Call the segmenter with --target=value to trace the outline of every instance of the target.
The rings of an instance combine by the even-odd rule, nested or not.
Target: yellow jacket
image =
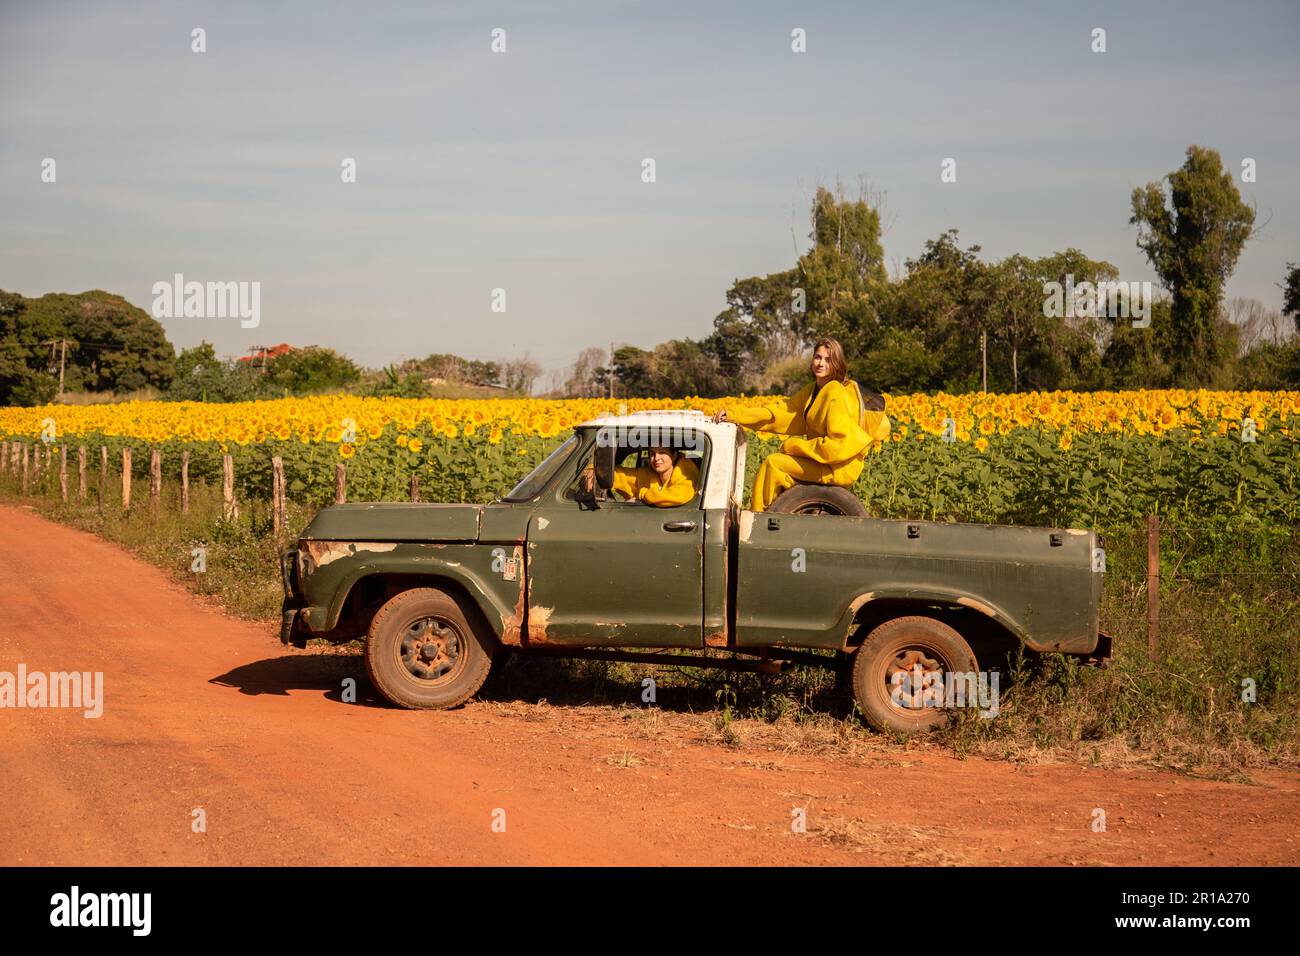
[[[699,467],[694,461],[683,457],[677,460],[666,484],[661,484],[657,473],[650,467],[632,468],[619,467],[615,469],[613,489],[627,497],[640,500],[647,504],[659,507],[678,506],[690,502],[698,491]]]
[[[727,418],[734,423],[760,431],[789,436],[780,448],[783,453],[813,460],[833,468],[825,483],[850,486],[861,473],[864,455],[870,450],[877,450],[890,433],[890,421],[883,411],[864,411],[857,383],[830,381],[819,390],[816,398],[812,399],[813,382],[791,397],[781,398],[762,406],[727,409]]]

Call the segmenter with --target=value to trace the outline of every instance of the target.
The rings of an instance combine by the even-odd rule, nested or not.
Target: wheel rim
[[[827,505],[818,503],[806,505],[795,510],[794,514],[829,515],[841,515],[840,511]]]
[[[902,647],[886,663],[880,688],[894,712],[914,717],[929,716],[942,709],[943,695],[943,675],[952,668],[936,649],[920,643],[912,643]],[[940,707],[925,704],[926,688],[937,681],[940,689],[939,693]],[[896,689],[893,682],[896,674],[904,674],[906,679],[901,679]]]
[[[465,637],[453,622],[433,614],[418,618],[406,627],[395,647],[399,669],[405,679],[417,686],[425,689],[451,683],[466,666]]]

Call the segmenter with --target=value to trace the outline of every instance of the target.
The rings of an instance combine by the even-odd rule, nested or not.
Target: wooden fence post
[[[335,483],[335,504],[346,504],[346,468],[344,463],[340,462],[336,464]]]
[[[60,477],[59,477],[61,501],[66,503],[68,499],[67,457],[67,445],[60,445]]]
[[[285,481],[282,457],[277,455],[272,457],[273,479],[273,528],[275,536],[278,540],[283,534],[285,526]]]
[[[181,483],[181,506],[182,514],[189,514],[189,464],[190,452],[186,449],[182,454]]]
[[[87,497],[87,450],[85,446],[81,445],[78,450],[78,473],[79,481],[78,500],[84,502]]]
[[[34,447],[32,456],[33,460],[32,465],[32,480],[33,484],[39,487],[41,477],[43,450],[42,446],[38,445]]]
[[[222,460],[223,479],[222,483],[223,503],[223,519],[229,521],[234,520],[237,516],[237,509],[234,497],[234,472],[233,459],[231,455],[225,454]]]
[[[98,501],[99,509],[102,514],[105,504],[106,487],[108,478],[108,454],[106,446],[101,445],[100,452],[100,471],[98,485]]]
[[[122,506],[124,511],[129,511],[131,500],[131,488],[132,450],[127,447],[122,450],[122,478],[121,482]]]
[[[22,448],[21,468],[22,474],[22,493],[26,496],[29,486],[29,448],[25,443]]]
[[[1149,515],[1147,523],[1148,551],[1148,564],[1147,587],[1148,592],[1147,609],[1148,650],[1150,661],[1155,662],[1159,660],[1158,645],[1159,588],[1160,575],[1159,564],[1159,518],[1155,515]]]
[[[412,474],[410,482],[410,500],[413,502],[420,502],[420,496],[419,479],[418,474]]]
[[[150,507],[154,514],[158,512],[160,505],[161,483],[161,454],[159,449],[155,448],[151,450],[150,471]]]

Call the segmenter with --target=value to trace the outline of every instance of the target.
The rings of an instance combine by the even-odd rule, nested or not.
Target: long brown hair
[[[840,343],[833,337],[823,337],[814,343],[814,355],[817,348],[825,347],[828,352],[828,358],[830,363],[832,379],[843,383],[847,381],[848,377],[847,363],[844,351]]]

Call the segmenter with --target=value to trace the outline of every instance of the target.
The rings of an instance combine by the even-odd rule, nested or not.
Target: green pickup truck
[[[357,503],[323,508],[281,560],[285,594],[281,640],[302,648],[313,637],[342,642],[364,636],[366,668],[379,693],[406,708],[449,708],[478,692],[496,655],[509,651],[773,671],[801,665],[838,666],[868,724],[905,732],[935,727],[950,715],[931,688],[953,675],[964,680],[1017,646],[1105,661],[1111,642],[1097,630],[1104,556],[1093,531],[874,519],[837,506],[836,490],[797,485],[761,514],[742,509],[747,435],[731,423],[715,423],[699,412],[648,412],[584,422],[513,489],[491,504]],[[700,478],[695,498],[680,507],[656,507],[610,494],[615,466],[645,462],[648,448],[668,445],[697,462]]]

